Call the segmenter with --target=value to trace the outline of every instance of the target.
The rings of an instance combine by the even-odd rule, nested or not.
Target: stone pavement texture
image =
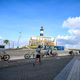
[[[54,79],[55,80],[80,80],[80,56],[78,55],[79,56],[75,56],[66,66]]]
[[[67,79],[68,80],[80,80],[80,60],[75,60],[74,64],[71,70]]]
[[[74,56],[64,56],[60,57],[53,57],[47,58],[41,61],[43,62],[40,64],[36,64],[34,67],[32,63],[35,61],[27,62],[27,60],[22,60],[21,64],[19,61],[17,65],[17,62],[15,61],[8,63],[7,62],[5,63],[9,65],[7,66],[0,67],[0,80],[53,80],[56,75],[57,77],[58,72],[59,74],[60,72],[66,65],[73,57]],[[4,63],[3,61],[2,63]]]

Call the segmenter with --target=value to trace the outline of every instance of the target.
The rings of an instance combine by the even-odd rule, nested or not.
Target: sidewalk
[[[42,64],[36,64],[34,68],[32,62],[27,62],[28,60],[23,59],[18,61],[14,60],[16,61],[5,62],[1,63],[5,65],[6,62],[7,67],[4,67],[0,68],[0,80],[53,80],[53,78],[59,74],[59,73],[66,65],[67,64],[72,60],[73,56],[63,56],[65,57],[61,56],[63,57],[50,57],[42,59]],[[2,66],[1,64],[0,66]],[[8,64],[10,65],[7,65]]]
[[[11,67],[12,66],[21,65],[29,63],[31,63],[35,60],[33,59],[12,59],[14,60],[4,61],[0,61],[0,68]]]
[[[66,66],[53,80],[80,80],[80,56],[75,56]]]

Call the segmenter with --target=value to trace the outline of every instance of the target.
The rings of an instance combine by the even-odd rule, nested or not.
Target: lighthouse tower
[[[44,36],[44,30],[42,25],[40,31],[40,36]]]

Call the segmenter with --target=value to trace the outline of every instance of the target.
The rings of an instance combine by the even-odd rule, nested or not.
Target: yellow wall
[[[33,40],[32,36],[29,41],[29,45],[38,45],[43,43],[45,45],[49,45],[53,46],[51,45],[56,46],[56,42],[54,41],[49,40],[52,38],[50,37],[35,37]]]

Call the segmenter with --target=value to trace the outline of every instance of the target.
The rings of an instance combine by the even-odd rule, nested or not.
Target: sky
[[[4,40],[7,39],[11,41],[16,42],[16,46],[19,38],[20,36],[20,44],[23,44],[28,43],[29,38],[32,36],[39,36],[40,32],[40,27],[43,26],[44,28],[44,36],[50,37],[48,36],[55,37],[57,41],[58,46],[59,45],[62,45],[68,47],[75,47],[80,48],[80,0],[0,0],[0,40]]]

